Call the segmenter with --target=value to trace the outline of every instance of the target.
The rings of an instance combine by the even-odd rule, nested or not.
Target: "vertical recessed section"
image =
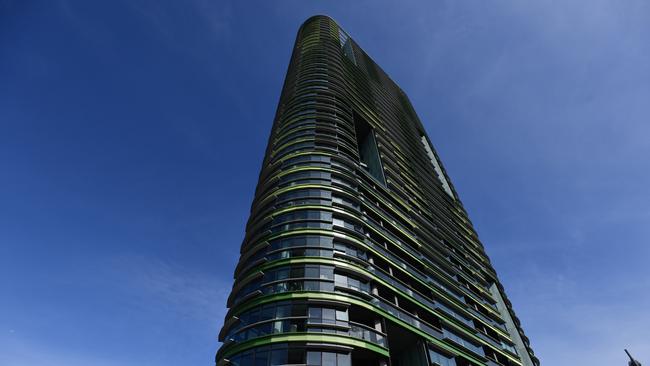
[[[423,135],[421,135],[421,141],[425,149],[430,161],[433,166],[436,173],[437,177],[441,184],[445,192],[453,199],[455,199],[454,195],[437,159],[431,148],[427,138]]]
[[[348,34],[343,31],[344,30],[339,29],[339,38],[340,44],[344,54],[353,64],[357,65],[356,60],[354,56],[354,51],[353,51],[351,39]]]
[[[358,113],[354,112],[354,118],[355,130],[361,165],[372,176],[383,185],[386,185],[382,166],[373,128]]]

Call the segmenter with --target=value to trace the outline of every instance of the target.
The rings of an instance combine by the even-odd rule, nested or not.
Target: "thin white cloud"
[[[225,306],[231,283],[215,275],[151,257],[124,256],[95,264],[93,276],[76,279],[76,284],[82,284],[81,288],[93,287],[112,294],[114,303],[110,306],[121,308],[115,320],[116,328],[102,330],[108,318],[116,315],[97,314],[102,318],[95,329],[72,324],[70,329],[61,330],[67,336],[71,331],[88,332],[88,343],[80,343],[79,338],[66,344],[50,338],[53,333],[48,329],[42,334],[30,329],[29,334],[12,324],[7,324],[0,331],[0,366],[88,366],[124,366],[148,364],[144,359],[152,350],[151,345],[143,342],[141,351],[134,351],[125,339],[121,342],[107,342],[104,349],[100,346],[103,339],[113,337],[115,332],[129,334],[133,337],[146,337],[153,342],[159,342],[162,347],[170,343],[198,342],[196,348],[205,354],[198,357],[209,360],[218,347],[216,338],[226,311]],[[163,348],[156,353],[161,359],[165,354],[173,351]],[[138,319],[147,317],[143,323],[129,324],[129,319]],[[181,336],[190,337],[182,340],[173,338]],[[157,359],[153,358],[150,363],[154,365]],[[169,354],[173,358],[177,358],[178,354]],[[83,296],[97,296],[90,293]],[[47,326],[49,320],[43,319]]]
[[[214,327],[216,335],[218,328],[217,322],[222,322],[226,311],[225,306],[231,285],[215,275],[200,272],[177,264],[155,259],[136,257],[125,257],[116,262],[114,268],[124,271],[120,276],[127,282],[127,291],[141,296],[147,301],[144,305],[155,310],[175,312],[175,316],[186,317],[205,321],[207,326]]]
[[[510,289],[511,295],[516,298],[515,307],[522,317],[525,329],[534,330],[533,347],[542,360],[542,364],[551,365],[607,365],[624,364],[623,348],[630,348],[640,360],[650,359],[650,348],[647,341],[650,337],[650,316],[646,313],[650,305],[649,282],[643,279],[617,283],[594,283],[593,287],[588,287],[580,280],[561,274],[550,274],[548,270],[539,270],[534,274],[522,274],[522,281],[509,281],[517,286]]]
[[[200,23],[207,32],[202,32],[201,36],[206,35],[214,41],[228,39],[232,36],[231,21],[232,13],[230,5],[227,1],[195,0],[186,1],[177,4],[146,0],[132,0],[124,4],[130,8],[144,19],[152,28],[175,46],[186,47],[187,39],[179,37],[175,34],[183,28],[183,20]],[[193,26],[198,25],[193,22]]]
[[[7,366],[117,366],[130,366],[141,365],[141,363],[133,363],[128,360],[121,359],[120,355],[115,355],[115,359],[108,359],[100,357],[96,355],[90,354],[83,350],[65,350],[53,348],[46,343],[35,342],[21,336],[20,332],[11,332],[11,334],[4,334],[0,333],[0,365]]]

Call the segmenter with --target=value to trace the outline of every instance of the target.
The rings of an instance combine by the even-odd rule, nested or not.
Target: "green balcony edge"
[[[337,157],[336,155],[329,152],[323,151],[315,150],[313,151],[308,151],[294,152],[282,157],[277,161],[272,164],[277,164],[294,157],[304,155],[323,155],[333,157]],[[391,197],[398,202],[405,207],[408,205],[400,198],[393,195],[388,190],[387,194],[391,194]],[[473,248],[467,248],[472,252],[478,257],[482,256]],[[473,239],[463,235],[466,239],[472,242],[477,245]],[[262,199],[266,201],[266,198]],[[276,175],[270,176],[275,177]]]
[[[279,214],[294,211],[313,209],[322,210],[344,215],[356,221],[359,221],[358,217],[342,208],[318,205],[306,205],[294,207],[283,208],[259,221],[260,222],[268,218],[270,219]],[[452,298],[441,292],[436,288],[430,286],[418,278],[408,274],[415,280],[432,289],[439,296],[457,306],[464,307],[457,299]],[[491,313],[501,318],[501,314],[494,310],[482,304],[479,299],[472,295],[466,295],[478,303],[477,304]],[[377,252],[373,249],[368,247],[362,242],[346,234],[345,238],[352,240],[362,245],[375,254],[387,260],[382,254]],[[273,235],[264,239],[260,238],[255,242],[261,242],[283,237],[280,235]],[[439,275],[447,285],[457,287],[457,284],[446,280],[443,275]],[[335,234],[342,235],[334,231],[329,231],[321,230],[318,232],[336,236]],[[376,234],[382,236],[387,240],[391,239],[387,237],[380,231],[375,231]],[[425,263],[421,262],[419,258],[413,256],[408,254],[411,258],[420,262],[424,265],[429,266]],[[246,247],[246,252],[256,247],[257,244]],[[503,331],[492,327],[496,332],[503,333]],[[288,231],[281,234],[293,233],[295,231]],[[318,185],[309,184],[315,188],[318,188]],[[329,187],[327,186],[319,186],[322,187]]]
[[[220,358],[226,358],[251,348],[259,347],[264,345],[276,343],[295,342],[317,342],[363,348],[380,354],[389,358],[389,351],[385,348],[366,341],[340,335],[307,333],[308,332],[299,332],[301,333],[281,334],[275,334],[263,336],[240,343],[228,348]]]
[[[355,220],[359,221],[359,218],[353,213],[346,212],[344,209],[328,206],[311,205],[309,206],[303,206],[284,208],[265,216],[261,219],[256,221],[262,222],[268,218],[272,218],[277,215],[283,213],[296,210],[309,209],[320,209],[335,212],[339,214],[345,215]],[[286,173],[290,173],[309,170],[332,172],[340,173],[328,168],[316,167],[312,168],[299,168],[287,170]],[[472,295],[467,295],[478,303],[477,304],[490,313],[497,316],[502,317],[499,313],[493,309],[482,304],[481,301]],[[410,238],[412,243],[415,243],[419,247],[423,247],[418,241],[410,237],[410,235],[400,228],[394,227],[404,235]],[[315,188],[331,189],[331,186],[323,185],[310,184],[305,186],[309,186]],[[302,188],[299,186],[294,186],[281,189],[283,191],[287,191]],[[456,300],[448,298],[445,294],[441,294],[447,301],[456,302]],[[375,231],[377,235],[379,235],[390,241],[383,233]],[[255,247],[253,246],[247,246],[247,251]],[[415,260],[421,262],[419,258],[411,257]],[[268,197],[264,197],[261,201],[266,201]],[[282,192],[272,192],[277,195]],[[383,216],[380,212],[374,212],[382,216]],[[451,283],[452,286],[458,286],[454,283]],[[449,281],[443,281],[449,284]],[[501,331],[494,329],[498,332]]]
[[[320,230],[322,231],[318,231],[321,235],[326,233],[328,236],[341,237],[344,235],[344,239],[353,241],[372,253],[377,256],[387,261],[392,262],[392,261],[379,252],[370,247],[363,242],[353,237],[340,233]],[[468,313],[457,300],[453,299],[436,288],[431,286],[425,282],[409,273],[405,272],[409,277],[427,287],[435,293],[436,295],[460,308],[464,313]],[[510,335],[506,332],[487,323],[479,319],[486,326],[510,340]],[[283,265],[281,264],[275,264],[279,261],[267,262],[264,266],[255,269],[258,271],[264,268],[270,268],[276,265]],[[243,273],[240,275],[247,274],[239,282],[248,282],[256,273]],[[308,207],[312,209],[316,209],[331,210],[331,207],[325,206],[301,206],[304,207]],[[378,280],[391,288],[395,288],[391,285],[387,284],[382,280]],[[365,271],[364,273],[369,273],[361,267],[355,266],[355,269],[358,268]],[[338,261],[335,265],[344,264],[348,263]],[[316,260],[320,257],[314,257],[309,260]],[[403,294],[402,291],[395,289],[397,291]],[[471,317],[476,317],[470,313],[469,313]],[[290,259],[282,259],[285,260],[292,260]],[[408,295],[409,299],[412,296]],[[413,300],[417,302],[414,298]]]
[[[443,319],[447,325],[451,325],[455,330],[460,332],[482,345],[485,345],[514,362],[521,363],[519,359],[510,355],[499,348],[497,348],[490,344],[485,343],[483,339],[468,331],[456,323],[456,320],[441,312],[436,312],[410,295],[379,278],[372,273],[361,267],[335,259],[327,259],[320,257],[304,257],[295,259],[290,258],[269,262],[256,269],[263,272],[265,269],[277,267],[290,264],[321,264],[332,265],[341,268],[345,268],[363,274],[365,277],[370,278],[388,287],[417,304],[423,309]],[[244,310],[239,309],[234,313],[239,313]],[[250,275],[254,276],[255,274]]]
[[[346,295],[337,293],[307,292],[294,292],[292,293],[286,293],[269,295],[255,299],[248,303],[239,311],[244,311],[260,305],[276,301],[301,299],[327,301],[336,301],[360,306],[377,313],[389,320],[421,336],[431,343],[446,351],[460,356],[472,362],[483,365],[487,360],[479,358],[467,353],[463,350],[438,339],[407,323],[380,308],[376,307],[369,303]],[[234,353],[231,350],[224,351],[224,353],[230,355]],[[518,365],[522,365],[519,360],[512,360]],[[224,345],[226,349],[230,347]],[[374,346],[380,348],[379,346]]]

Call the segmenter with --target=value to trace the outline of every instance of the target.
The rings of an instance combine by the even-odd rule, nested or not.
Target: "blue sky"
[[[415,2],[343,1],[189,1],[120,0],[100,2],[66,0],[36,1],[0,0],[0,310],[0,364],[9,366],[92,365],[211,365],[248,212],[294,38],[299,25],[310,15],[321,13],[333,16],[408,94],[450,174],[543,365],[624,365],[626,346],[644,363],[650,363],[650,160],[650,3],[644,0],[488,1],[444,0]]]

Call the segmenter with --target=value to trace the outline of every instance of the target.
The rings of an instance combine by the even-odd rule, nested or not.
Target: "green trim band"
[[[328,264],[339,268],[343,268],[360,273],[367,277],[388,287],[399,294],[420,306],[423,310],[428,312],[444,321],[444,324],[450,326],[456,331],[460,332],[464,335],[470,337],[473,341],[486,346],[516,362],[521,362],[516,358],[511,356],[501,349],[496,347],[479,337],[475,334],[468,331],[457,323],[452,317],[442,312],[437,312],[410,295],[395,287],[391,284],[378,277],[373,273],[368,271],[362,267],[335,259],[324,258],[320,257],[305,257],[301,258],[295,258],[283,259],[266,263],[256,269],[262,271],[266,270],[270,268],[279,267],[292,264]],[[239,309],[232,314],[240,314],[243,310]]]
[[[482,359],[468,353],[464,350],[432,336],[425,332],[405,322],[382,309],[366,302],[344,294],[340,294],[313,292],[295,292],[291,293],[285,293],[268,295],[257,298],[248,304],[242,311],[267,303],[277,301],[297,299],[317,299],[323,301],[334,301],[345,302],[363,307],[369,310],[374,311],[385,318],[423,337],[428,341],[448,352],[458,355],[472,362],[480,364],[484,364],[487,359]],[[517,365],[521,365],[521,361],[517,359],[512,359]]]
[[[224,354],[220,354],[219,357],[228,357],[234,354],[253,348],[269,344],[291,342],[309,342],[330,343],[365,349],[378,353],[389,358],[389,353],[388,349],[366,341],[355,338],[340,335],[326,334],[319,334],[304,332],[301,333],[275,334],[259,337],[251,340],[236,344],[230,347],[225,346]]]
[[[454,305],[464,314],[476,319],[486,326],[495,331],[508,340],[512,339],[509,333],[486,322],[465,309],[463,303],[456,299],[449,296],[440,290],[398,266],[395,268],[401,270],[411,278],[433,291],[439,297]],[[371,252],[372,254],[377,256],[388,262],[393,263],[393,261],[374,249],[370,247],[365,243],[351,236],[336,232],[314,230],[308,231],[304,230],[299,234],[294,235],[308,234],[312,234],[336,237],[351,241]],[[259,246],[265,245],[264,242],[275,240],[277,237],[270,237],[256,246],[248,249],[251,250]],[[286,236],[293,233],[293,231],[281,233],[278,237]],[[244,282],[249,277],[255,275],[253,273],[239,280]],[[455,283],[442,280],[448,285],[457,286]],[[420,260],[406,252],[410,257],[419,261]],[[268,262],[264,265],[266,266],[277,261]],[[380,232],[375,231],[380,235],[385,236]],[[322,206],[313,206],[317,208]],[[323,257],[314,257],[318,259]],[[479,300],[472,298],[477,302]],[[444,278],[441,274],[439,277]]]

